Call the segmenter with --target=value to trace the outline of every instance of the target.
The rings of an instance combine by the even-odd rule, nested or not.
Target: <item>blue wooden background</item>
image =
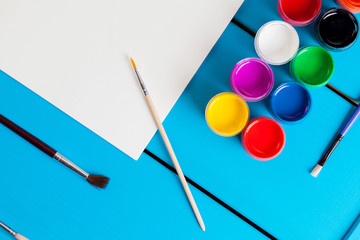
[[[106,175],[112,178],[107,190],[96,189],[0,124],[0,219],[30,239],[86,239],[90,240],[113,239],[268,239],[265,236],[204,194],[191,186],[192,191],[206,225],[206,233],[200,230],[177,176],[144,152],[138,162],[134,161],[80,124],[5,74],[0,72],[0,112],[49,144],[87,171]],[[263,162],[252,159],[242,149],[239,137],[224,138],[213,133],[206,125],[204,114],[206,104],[217,93],[231,91],[229,77],[232,67],[240,60],[247,57],[257,57],[252,36],[234,24],[230,23],[164,122],[165,127],[185,174],[211,193],[279,239],[299,240],[310,239],[341,239],[360,213],[360,165],[357,150],[360,146],[360,122],[356,123],[335,151],[317,179],[311,177],[309,172],[319,159],[327,146],[355,108],[325,87],[310,90],[313,101],[312,108],[306,120],[294,125],[283,125],[287,138],[284,150],[275,160]],[[359,40],[347,51],[332,53],[335,61],[335,72],[330,83],[355,99],[360,98],[360,76],[358,56],[360,52]],[[236,20],[255,31],[266,22],[280,19],[276,9],[276,0],[246,0],[235,16]],[[149,144],[147,150],[172,165],[158,132]],[[305,27],[297,28],[301,46],[316,44],[313,32],[314,24]],[[275,75],[275,87],[284,81],[292,81],[288,65],[272,67]],[[249,104],[251,117],[270,115],[266,100]],[[323,0],[323,10],[337,5],[331,0]],[[0,229],[0,239],[8,240],[12,238],[4,231]]]

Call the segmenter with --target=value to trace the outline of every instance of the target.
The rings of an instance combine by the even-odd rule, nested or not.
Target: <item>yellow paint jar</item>
[[[206,121],[210,129],[217,134],[223,136],[227,137],[234,136],[240,133],[245,127],[249,119],[249,109],[247,103],[238,95],[234,93],[226,92],[218,94],[211,99],[207,105],[205,112]]]

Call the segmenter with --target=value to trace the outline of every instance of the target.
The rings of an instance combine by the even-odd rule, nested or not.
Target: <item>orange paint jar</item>
[[[337,0],[338,4],[342,7],[354,13],[359,13],[360,11],[360,0]]]

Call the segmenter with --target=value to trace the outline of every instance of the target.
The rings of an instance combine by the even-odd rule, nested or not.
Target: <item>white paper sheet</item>
[[[0,69],[5,72],[127,154],[134,159],[138,158],[156,131],[156,127],[134,76],[128,59],[129,55],[133,57],[147,86],[162,120],[163,121],[241,4],[243,0],[184,0],[178,1],[162,0],[9,0],[0,0]]]

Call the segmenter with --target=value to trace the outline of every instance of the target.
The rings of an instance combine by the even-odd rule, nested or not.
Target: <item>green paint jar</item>
[[[328,51],[321,47],[317,46],[307,46],[300,49],[290,64],[290,71],[294,79],[302,84],[307,87],[312,88],[320,87],[326,85],[330,80],[334,70],[334,63],[333,59],[331,55]]]

